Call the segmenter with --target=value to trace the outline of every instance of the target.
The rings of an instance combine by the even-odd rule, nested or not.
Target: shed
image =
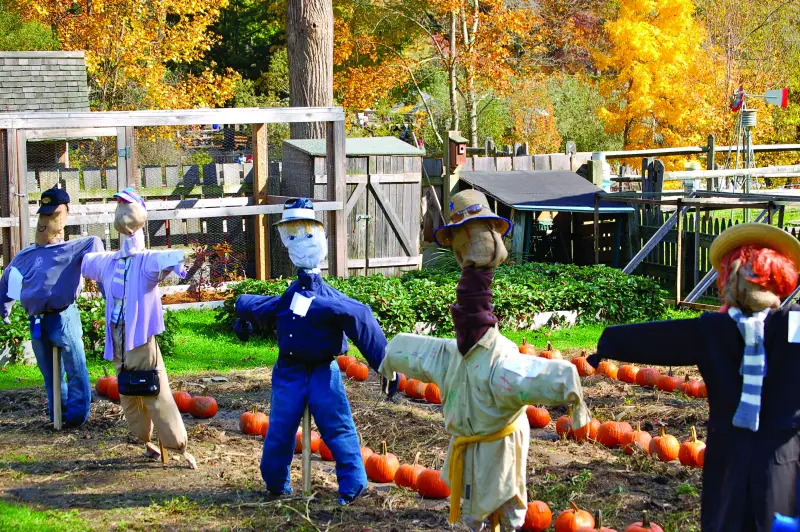
[[[572,171],[559,170],[555,171],[460,171],[460,188],[471,187],[482,191],[493,201],[496,212],[513,220],[515,227],[512,237],[512,253],[530,260],[584,264],[594,264],[594,214],[595,196],[602,189]],[[630,224],[634,209],[625,204],[603,200],[599,201],[600,263],[620,266],[621,255],[631,253],[631,241]]]
[[[346,138],[346,172],[347,196],[346,207],[348,243],[348,266],[350,275],[362,275],[378,273],[390,276],[398,275],[407,270],[419,268],[421,263],[420,244],[421,184],[423,151],[395,137]],[[325,153],[326,139],[285,140],[283,147],[282,175],[279,189],[281,195],[296,197],[327,198],[327,183]],[[280,246],[273,258],[273,274],[291,274],[291,264],[284,249]]]

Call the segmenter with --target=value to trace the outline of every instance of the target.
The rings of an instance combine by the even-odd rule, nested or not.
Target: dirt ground
[[[187,469],[182,458],[173,456],[167,467],[143,457],[141,445],[129,434],[119,406],[103,398],[95,398],[89,422],[84,427],[55,433],[47,421],[44,390],[36,388],[0,392],[0,500],[41,509],[77,509],[80,516],[99,529],[308,530],[447,530],[447,501],[421,500],[415,493],[389,485],[371,485],[366,494],[344,509],[336,504],[336,481],[332,463],[313,458],[314,497],[271,498],[265,491],[258,470],[262,438],[239,433],[238,416],[253,404],[268,413],[271,371],[267,368],[226,374],[227,382],[209,384],[209,392],[217,398],[221,411],[211,420],[196,420],[185,414],[191,451],[199,461],[199,472]],[[557,440],[554,430],[555,419],[566,412],[563,407],[552,407],[550,427],[533,431],[528,466],[529,498],[546,500],[556,514],[567,507],[569,499],[592,511],[603,510],[604,524],[622,530],[631,522],[639,519],[643,509],[668,531],[699,531],[700,472],[682,466],[677,462],[663,464],[639,455],[630,456],[593,444]],[[441,407],[407,399],[401,394],[391,403],[379,396],[377,377],[373,373],[366,382],[346,382],[356,424],[364,444],[377,450],[383,440],[402,463],[412,462],[418,451],[422,465],[439,468],[444,460],[448,439],[443,430]],[[683,442],[694,424],[700,438],[705,437],[706,402],[594,377],[583,378],[586,398],[594,416],[603,421],[618,416],[655,434],[661,422]],[[297,454],[291,468],[296,494],[300,485],[300,458]],[[207,375],[195,375],[183,380],[193,394],[199,390],[191,385]]]

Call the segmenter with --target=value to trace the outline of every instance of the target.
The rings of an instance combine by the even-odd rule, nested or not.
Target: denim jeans
[[[49,417],[53,420],[53,346],[59,347],[61,357],[61,369],[60,374],[63,420],[66,425],[80,425],[88,419],[91,405],[91,389],[84,351],[80,314],[75,303],[60,313],[44,315],[41,320],[41,333],[39,338],[33,338],[33,328],[34,318],[31,318],[32,345],[39,368],[43,376],[47,394]]]

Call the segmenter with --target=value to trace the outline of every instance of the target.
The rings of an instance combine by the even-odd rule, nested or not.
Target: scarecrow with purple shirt
[[[195,458],[186,451],[188,437],[181,415],[171,393],[163,360],[156,338],[165,328],[158,283],[172,272],[184,278],[183,251],[152,251],[145,249],[143,229],[147,216],[144,200],[130,186],[113,196],[118,200],[114,225],[121,235],[120,251],[88,254],[81,265],[83,275],[102,284],[106,305],[106,338],[104,359],[113,360],[118,377],[122,370],[138,371],[157,370],[159,387],[157,395],[120,395],[120,403],[130,429],[146,447],[145,455],[150,458],[165,458],[164,449],[169,448],[182,452],[191,468],[197,469]],[[157,431],[161,449],[156,448],[150,441],[154,425]]]

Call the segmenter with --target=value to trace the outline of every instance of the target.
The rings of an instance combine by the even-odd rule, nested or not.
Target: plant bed
[[[177,292],[162,295],[161,299],[163,305],[203,302],[216,301],[223,301],[233,296],[230,292],[208,291],[203,291],[199,294],[187,291]]]

